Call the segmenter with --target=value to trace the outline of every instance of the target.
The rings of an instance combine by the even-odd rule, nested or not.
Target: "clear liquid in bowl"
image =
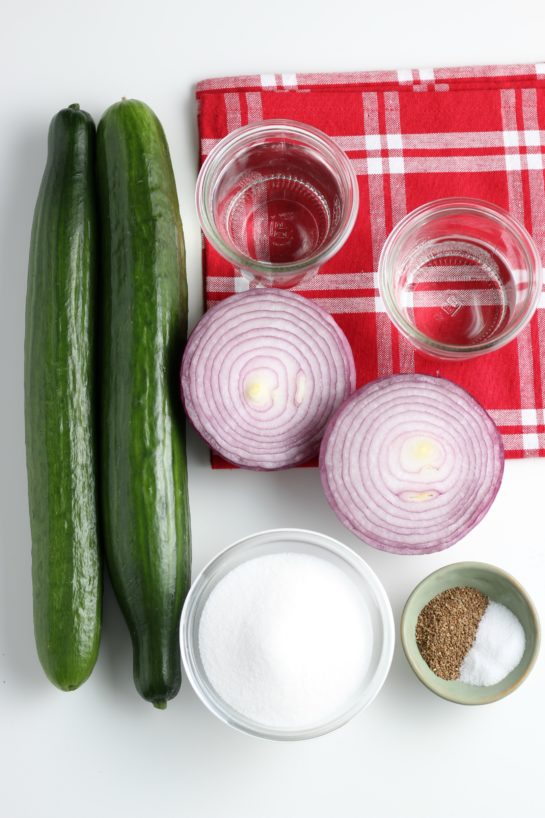
[[[446,237],[440,240],[436,239],[420,243],[405,261],[403,270],[398,279],[400,307],[406,318],[425,336],[440,343],[462,346],[468,346],[495,338],[508,326],[517,301],[517,283],[513,272],[498,252],[479,242]]]
[[[303,146],[271,141],[260,145],[247,152],[243,162],[234,162],[221,180],[216,198],[216,222],[223,239],[240,253],[256,260],[280,264],[299,262],[316,254],[331,238],[338,226],[341,214],[340,186],[334,174],[312,150]]]

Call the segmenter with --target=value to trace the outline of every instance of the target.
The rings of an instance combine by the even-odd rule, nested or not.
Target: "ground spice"
[[[474,641],[479,624],[490,600],[486,595],[474,588],[458,586],[447,590],[434,597],[420,612],[416,627],[416,641],[421,654],[432,671],[438,676],[446,680],[454,680],[459,678],[461,664]]]

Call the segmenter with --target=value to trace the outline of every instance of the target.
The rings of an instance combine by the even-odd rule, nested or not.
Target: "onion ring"
[[[186,413],[194,427],[213,449],[233,464],[252,469],[269,470],[287,468],[303,462],[317,454],[323,433],[330,416],[355,388],[355,364],[348,341],[331,316],[309,300],[289,291],[268,288],[250,290],[226,299],[205,313],[190,337],[183,358],[181,372],[181,390]]]
[[[438,551],[454,545],[484,517],[498,492],[504,470],[504,453],[501,437],[489,415],[464,389],[445,379],[418,374],[392,376],[373,381],[356,392],[337,410],[328,423],[320,451],[320,470],[323,487],[329,503],[343,524],[364,542],[379,549],[402,554],[420,554]]]

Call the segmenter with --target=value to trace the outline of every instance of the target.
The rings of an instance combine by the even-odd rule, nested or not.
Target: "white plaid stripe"
[[[352,273],[322,273],[297,285],[296,291],[306,292],[311,291],[373,290],[378,291],[378,272],[361,272]],[[446,274],[451,282],[464,281],[468,275],[475,275],[481,272],[481,268],[467,265],[441,267],[439,272],[435,267],[419,273],[419,282],[432,284],[444,280]],[[227,293],[234,292],[234,276],[210,276],[207,285],[209,292]],[[545,309],[545,282],[542,291],[542,303],[537,307],[540,311]],[[333,296],[342,300],[344,296]]]
[[[332,274],[322,273],[310,280],[302,283],[297,286],[297,290],[340,290],[363,289],[378,289],[378,272],[362,272],[353,273],[342,273]]]
[[[211,151],[221,140],[217,139],[209,138],[202,138],[201,141],[201,153],[205,158]]]
[[[457,308],[474,305],[477,296],[479,306],[502,306],[504,302],[502,293],[497,290],[483,289],[464,290],[460,289],[443,289],[441,290],[414,290],[403,293],[400,302],[402,306],[424,308],[446,307],[452,304]]]
[[[536,170],[541,170],[545,161],[537,154],[535,160],[527,162],[532,157],[509,154],[501,155],[448,156],[403,156],[403,166],[393,166],[390,172],[397,173],[413,174],[432,173],[473,173],[494,172],[519,170],[523,169]],[[357,175],[380,175],[389,171],[388,161],[377,157],[363,158],[349,158]]]
[[[227,127],[229,132],[240,127],[242,123],[241,120],[240,99],[238,93],[226,93],[224,96],[226,112]]]
[[[510,452],[524,450],[525,454],[536,453],[540,450],[545,449],[545,431],[535,432],[538,427],[545,425],[545,413],[543,409],[523,409],[519,410],[489,409],[488,412],[497,425],[504,428],[519,427],[524,431],[516,433],[503,432],[502,436],[506,452]],[[524,432],[525,428],[529,430]]]
[[[268,219],[266,209],[266,193],[264,187],[252,188],[251,194],[253,202],[252,207],[252,211],[254,215],[253,222],[253,238],[257,256],[261,259],[266,260],[270,260],[269,249]],[[260,92],[246,92],[246,98],[248,117],[248,124],[260,123],[263,119],[262,97]]]
[[[371,234],[373,265],[377,269],[379,256],[386,237],[386,224],[384,190],[382,179],[380,175],[368,175],[370,210]],[[382,309],[377,309],[376,314],[377,371],[379,376],[391,375],[393,371],[392,346],[392,327],[388,317]],[[363,92],[362,96],[363,106],[363,132],[365,136],[380,136],[378,109],[378,95],[374,92]],[[344,305],[349,312],[354,312],[354,304],[371,304],[373,312],[378,299],[345,299]],[[373,161],[382,164],[382,159],[368,160]]]
[[[367,290],[378,290],[378,272],[362,272],[353,273],[341,273],[333,274],[321,273],[313,278],[298,285],[296,289],[301,291],[318,290],[354,290],[358,289]]]
[[[252,124],[257,123],[263,120],[262,97],[260,92],[246,92],[246,100],[248,112],[248,124]]]
[[[535,451],[539,450],[540,446],[540,438],[543,439],[543,436],[539,435],[535,433],[523,433],[522,436],[523,448],[526,452]]]
[[[206,287],[208,293],[212,293],[231,294],[235,292],[235,283],[239,276],[235,274],[229,276],[214,276],[207,278]]]
[[[524,142],[526,146],[537,146],[541,145],[541,131],[537,129],[532,130],[525,130],[523,133]],[[536,89],[523,89],[522,91],[523,99],[528,96],[528,92],[530,92],[530,96],[536,96]],[[534,111],[536,103],[533,103],[532,107]],[[537,125],[537,118],[536,120],[536,127]]]
[[[422,152],[427,150],[458,149],[502,149],[509,146],[516,147],[522,145],[545,148],[545,130],[515,131],[492,131],[475,133],[469,132],[422,134],[423,133],[403,134],[403,147],[405,151],[413,150]],[[396,146],[388,144],[389,134],[375,134],[373,135],[359,135],[333,136],[332,138],[340,148],[347,152],[356,151],[380,151],[385,140],[388,148]],[[202,152],[205,156],[222,140],[207,138],[201,141]],[[259,92],[247,92],[247,98],[255,93],[260,96]],[[542,155],[540,150],[535,155]]]
[[[530,191],[530,210],[532,234],[542,259],[545,258],[545,186],[543,173],[528,173],[528,180]],[[536,89],[524,89],[521,91],[522,97],[523,125],[526,133],[539,133],[539,128],[537,104],[538,104]],[[540,347],[541,351],[545,349],[545,337],[543,315],[540,310],[537,320],[537,327]],[[541,371],[541,399],[545,404],[545,371]],[[532,392],[525,397],[535,402],[534,384],[532,380]],[[545,305],[545,299],[542,292],[539,306]],[[525,450],[530,440],[526,439],[524,446]],[[527,402],[526,406],[533,405]]]
[[[363,139],[363,148],[368,151],[371,152],[375,151],[380,152],[383,141],[383,136],[379,134],[366,134],[361,137],[355,137],[359,140]]]
[[[418,70],[419,78],[421,82],[426,82],[430,81],[433,82],[435,77],[433,68],[422,68]]]
[[[502,437],[506,452],[515,452],[524,450],[525,455],[537,454],[539,450],[545,450],[545,432],[536,432],[535,428],[544,424],[543,410],[509,410],[489,409],[488,412],[496,424],[504,428],[515,427],[527,428],[533,430],[513,433],[503,432]],[[530,423],[525,421],[525,413],[530,413],[531,417]],[[536,415],[538,422],[533,422]]]
[[[516,410],[492,409],[487,411],[498,426],[536,426],[545,424],[545,413],[543,409],[526,409]]]
[[[521,408],[535,406],[535,395],[533,373],[533,364],[531,338],[531,329],[528,325],[519,335],[515,341],[517,347],[519,366],[519,385]],[[508,170],[507,178],[509,201],[509,211],[525,225],[524,201],[522,179],[520,168],[516,171],[510,168],[508,162],[510,146],[506,146],[506,166]],[[503,89],[500,91],[501,97],[502,122],[505,132],[517,132],[516,89]]]
[[[543,413],[541,409],[538,413],[538,409],[521,409],[521,420],[524,425],[538,425],[538,414],[542,417]]]
[[[389,166],[390,172],[389,182],[390,182],[392,224],[394,225],[406,215],[407,211],[405,178],[404,174],[403,143],[404,142],[401,131],[399,94],[396,90],[384,93],[386,136],[386,144],[390,154]],[[398,334],[398,342],[400,369],[402,373],[412,373],[415,369],[414,346],[402,336]],[[393,167],[392,163],[398,163]]]
[[[382,367],[386,366],[389,358],[391,358],[391,323],[386,314],[382,299],[378,296],[354,297],[337,297],[333,296],[316,298],[312,301],[319,304],[326,310],[334,314],[348,314],[377,313],[377,319],[381,320],[380,329],[384,331],[382,335],[378,333],[379,327],[377,327],[377,343],[379,347],[379,356],[382,351]],[[387,345],[389,339],[389,347]]]
[[[519,363],[519,370],[520,402],[522,408],[534,406],[536,397],[535,393],[533,359],[531,337],[531,325],[527,325],[519,334],[514,342],[517,346]]]
[[[266,189],[264,185],[257,185],[252,187],[251,192],[251,211],[253,219],[253,223],[252,233],[256,256],[263,261],[270,261],[269,224],[267,202],[268,202]]]
[[[413,80],[413,71],[409,69],[399,69],[397,72],[397,78],[400,83],[411,83]]]
[[[282,73],[281,77],[284,88],[297,88],[297,75],[294,73]]]
[[[276,79],[275,74],[272,73],[260,74],[262,88],[267,89],[276,89]]]
[[[522,183],[521,174],[507,173],[509,204],[509,210],[514,217],[524,223]],[[500,89],[502,117],[504,129],[504,133],[517,133],[517,124],[515,104],[516,104],[516,94],[515,89]],[[507,151],[509,145],[506,149],[505,161],[507,166]]]
[[[536,128],[519,131],[503,131],[504,146],[507,148],[523,145],[527,147],[538,147],[543,145],[543,132]],[[535,94],[535,89],[523,89],[522,93],[523,98],[528,96],[528,92]]]
[[[333,274],[321,273],[308,281],[304,281],[297,285],[296,291],[305,292],[315,290],[319,291],[342,290],[356,290],[363,289],[376,290],[378,286],[378,274],[374,272],[361,272],[359,273]],[[208,279],[207,286],[208,291],[214,293],[234,293],[235,276],[213,276]]]
[[[542,258],[545,258],[545,187],[543,173],[528,173],[530,191],[531,209],[532,235]],[[539,129],[537,106],[538,102],[536,89],[521,89],[525,144],[533,146],[540,145],[543,134]],[[531,154],[526,159],[538,158],[542,161],[544,157]]]
[[[537,305],[539,306],[543,306],[543,309],[538,309],[537,314],[537,328],[539,343],[539,350],[545,350],[545,298],[543,305]],[[542,357],[541,374],[542,405],[545,405],[545,367],[543,364],[543,359]]]
[[[384,97],[386,130],[385,141],[389,154],[390,184],[392,207],[392,221],[394,225],[405,216],[407,211],[405,181],[403,170],[403,139],[401,132],[399,102],[399,92],[385,92]],[[400,162],[399,169],[394,172],[391,164],[393,160]]]
[[[515,434],[504,433],[502,436],[504,447],[506,452],[515,451],[523,451],[525,457],[533,453],[537,453],[539,449],[545,449],[545,434],[535,434],[531,433]]]
[[[242,126],[240,102],[240,97],[238,93],[233,93],[229,92],[224,94],[224,101],[226,112],[227,127],[230,132]],[[247,253],[248,252],[248,248],[245,231],[241,231],[241,242],[243,251]]]
[[[511,153],[507,153],[505,157],[506,168],[511,171],[514,170],[543,170],[545,157],[543,155],[536,153],[530,153],[522,154],[515,152]]]
[[[371,215],[371,232],[373,261],[377,269],[380,252],[386,237],[384,193],[382,180],[369,176],[368,182],[369,188]],[[366,136],[370,134],[379,135],[378,98],[376,92],[364,92],[362,96],[363,102],[363,112],[364,132]],[[382,158],[376,160],[382,167]]]

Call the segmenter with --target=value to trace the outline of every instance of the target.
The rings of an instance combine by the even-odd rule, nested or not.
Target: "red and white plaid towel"
[[[423,357],[392,327],[378,293],[376,271],[383,242],[395,224],[409,211],[436,198],[467,195],[496,203],[517,217],[533,236],[541,256],[545,260],[545,63],[530,65],[494,66],[330,74],[270,74],[206,80],[197,85],[202,161],[219,139],[242,125],[272,118],[285,118],[308,123],[329,134],[348,155],[359,178],[360,208],[355,228],[341,251],[321,268],[319,275],[296,290],[331,312],[350,340],[356,361],[358,386],[385,374],[415,372],[439,374],[465,387],[489,412],[502,433],[507,457],[545,456],[545,296],[541,298],[536,315],[518,339],[496,352],[468,362],[444,362]],[[249,286],[206,241],[203,256],[207,306]],[[225,465],[218,457],[213,458],[214,467]]]

